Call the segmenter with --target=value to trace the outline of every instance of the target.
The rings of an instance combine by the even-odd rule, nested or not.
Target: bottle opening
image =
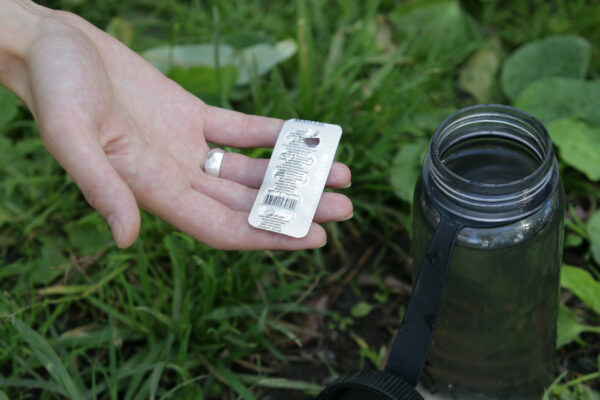
[[[423,165],[423,181],[426,190],[438,211],[452,214],[466,222],[475,222],[483,224],[500,224],[519,219],[536,211],[558,184],[558,171],[549,135],[541,123],[531,116],[513,107],[492,104],[467,107],[450,116],[440,124],[431,140],[430,148]]]
[[[504,138],[495,132],[487,132],[478,137],[470,138],[457,143],[450,147],[441,157],[442,163],[455,174],[471,182],[487,185],[501,185],[522,180],[535,172],[541,164],[540,158],[528,147],[516,141]]]

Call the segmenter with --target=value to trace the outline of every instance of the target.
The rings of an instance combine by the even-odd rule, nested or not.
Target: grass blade
[[[62,396],[65,396],[65,392],[61,386],[53,382],[45,381],[41,379],[12,379],[14,378],[7,379],[0,377],[0,387],[5,388],[11,388],[35,390],[41,390],[45,391],[49,393],[56,393]],[[0,395],[0,400],[3,398]]]
[[[153,400],[156,398],[156,394],[160,380],[163,371],[165,366],[165,362],[161,362],[156,365],[150,378],[150,399]]]
[[[319,393],[324,387],[318,384],[302,381],[284,378],[259,376],[259,375],[240,374],[239,376],[241,380],[247,383],[262,387],[281,389],[295,390],[313,393]]]
[[[52,377],[56,381],[63,387],[69,398],[74,400],[83,399],[83,397],[80,393],[75,384],[57,355],[45,339],[27,325],[18,319],[13,319],[13,325],[22,337],[28,344],[32,352]]]
[[[196,382],[207,378],[207,375],[201,375],[196,377],[195,377],[184,382],[174,387],[167,392],[162,395],[159,400],[165,400],[174,394],[178,390]],[[203,399],[199,399],[197,400],[201,400]]]
[[[257,400],[256,398],[244,384],[237,375],[230,371],[222,361],[217,360],[212,367],[214,373],[216,377],[224,383],[228,385],[238,393],[243,399],[248,400]]]
[[[297,26],[298,48],[299,74],[298,78],[299,82],[299,90],[300,110],[301,114],[307,118],[312,118],[315,105],[314,100],[315,75],[314,58],[314,49],[310,17],[305,0],[298,1],[298,15]]]

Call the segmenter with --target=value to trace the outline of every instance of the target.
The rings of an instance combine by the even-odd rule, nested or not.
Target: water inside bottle
[[[502,184],[516,181],[525,178],[536,170],[541,162],[537,155],[524,145],[514,140],[485,135],[481,137],[469,138],[451,146],[442,156],[442,162],[454,173],[472,182],[488,184]]]

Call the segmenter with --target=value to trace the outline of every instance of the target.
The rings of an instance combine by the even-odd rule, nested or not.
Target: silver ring
[[[224,149],[218,148],[214,148],[207,153],[204,165],[204,170],[207,174],[215,177],[219,177],[223,158],[225,153]]]

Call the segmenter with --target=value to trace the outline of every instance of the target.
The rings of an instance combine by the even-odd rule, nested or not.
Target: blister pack
[[[297,119],[293,119],[285,122],[281,129],[261,186],[248,219],[250,225],[257,228],[275,232],[298,238],[306,236],[310,228],[329,173],[342,132],[341,126]]]

